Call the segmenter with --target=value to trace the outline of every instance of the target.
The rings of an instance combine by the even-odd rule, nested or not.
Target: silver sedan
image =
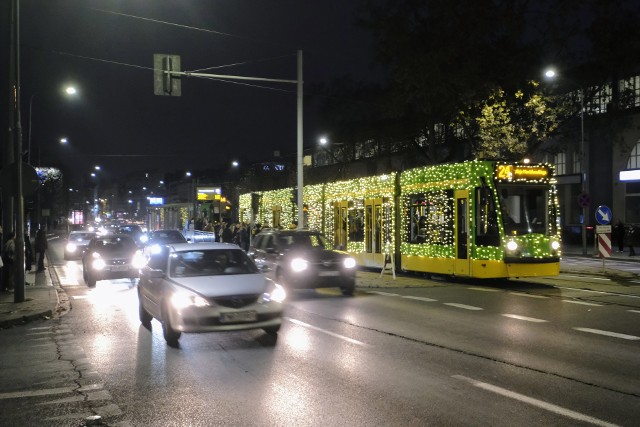
[[[169,345],[176,346],[182,332],[204,332],[261,329],[271,335],[276,335],[282,323],[283,303],[286,297],[284,289],[261,273],[251,259],[236,245],[224,243],[185,243],[165,246],[157,253],[151,256],[148,263],[141,271],[138,287],[140,321],[145,327],[150,328],[152,319],[156,317],[162,324],[164,337]]]

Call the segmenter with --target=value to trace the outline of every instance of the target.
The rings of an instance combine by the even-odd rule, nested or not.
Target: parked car
[[[82,231],[71,231],[67,239],[67,242],[64,249],[64,260],[75,259],[81,259],[90,241],[96,236],[96,232]]]
[[[169,345],[176,345],[182,333],[262,329],[270,335],[276,335],[282,323],[283,302],[287,296],[284,289],[261,273],[251,259],[236,245],[225,243],[180,243],[162,247],[158,253],[152,255],[148,263],[141,271],[138,287],[140,322],[149,329],[153,317],[162,323],[164,337]]]
[[[112,235],[98,236],[92,239],[85,252],[83,258],[83,278],[88,287],[95,287],[97,281],[103,280],[129,278],[133,284],[139,275],[139,269],[143,267],[146,263],[146,259],[142,252],[131,237],[127,235],[110,234]]]
[[[288,288],[308,289],[330,287],[339,287],[344,295],[353,295],[355,288],[356,261],[345,252],[333,249],[331,245],[322,233],[315,231],[266,229],[256,235],[248,252],[262,271],[278,283]]]

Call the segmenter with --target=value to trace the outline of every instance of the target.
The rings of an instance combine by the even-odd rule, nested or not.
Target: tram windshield
[[[499,184],[497,187],[504,228],[507,235],[518,235],[535,233],[548,235],[556,233],[556,211],[551,195],[549,187],[537,185]]]

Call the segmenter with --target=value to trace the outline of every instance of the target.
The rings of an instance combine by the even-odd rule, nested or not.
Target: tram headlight
[[[510,242],[507,242],[506,246],[509,251],[515,251],[518,249],[518,245],[516,241],[512,240],[508,241]]]
[[[560,249],[560,242],[556,241],[552,241],[551,243],[551,247],[554,251],[558,251],[556,250]]]

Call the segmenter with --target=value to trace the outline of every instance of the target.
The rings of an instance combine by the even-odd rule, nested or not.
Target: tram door
[[[383,201],[381,197],[377,199],[365,199],[365,261],[365,266],[370,266],[375,267],[384,265],[383,228]]]
[[[333,244],[336,249],[346,250],[348,228],[348,201],[342,201],[333,203],[333,223],[334,235]]]
[[[468,276],[470,271],[469,248],[469,194],[468,190],[457,190],[455,193],[455,247],[456,254],[455,267],[455,275]]]

